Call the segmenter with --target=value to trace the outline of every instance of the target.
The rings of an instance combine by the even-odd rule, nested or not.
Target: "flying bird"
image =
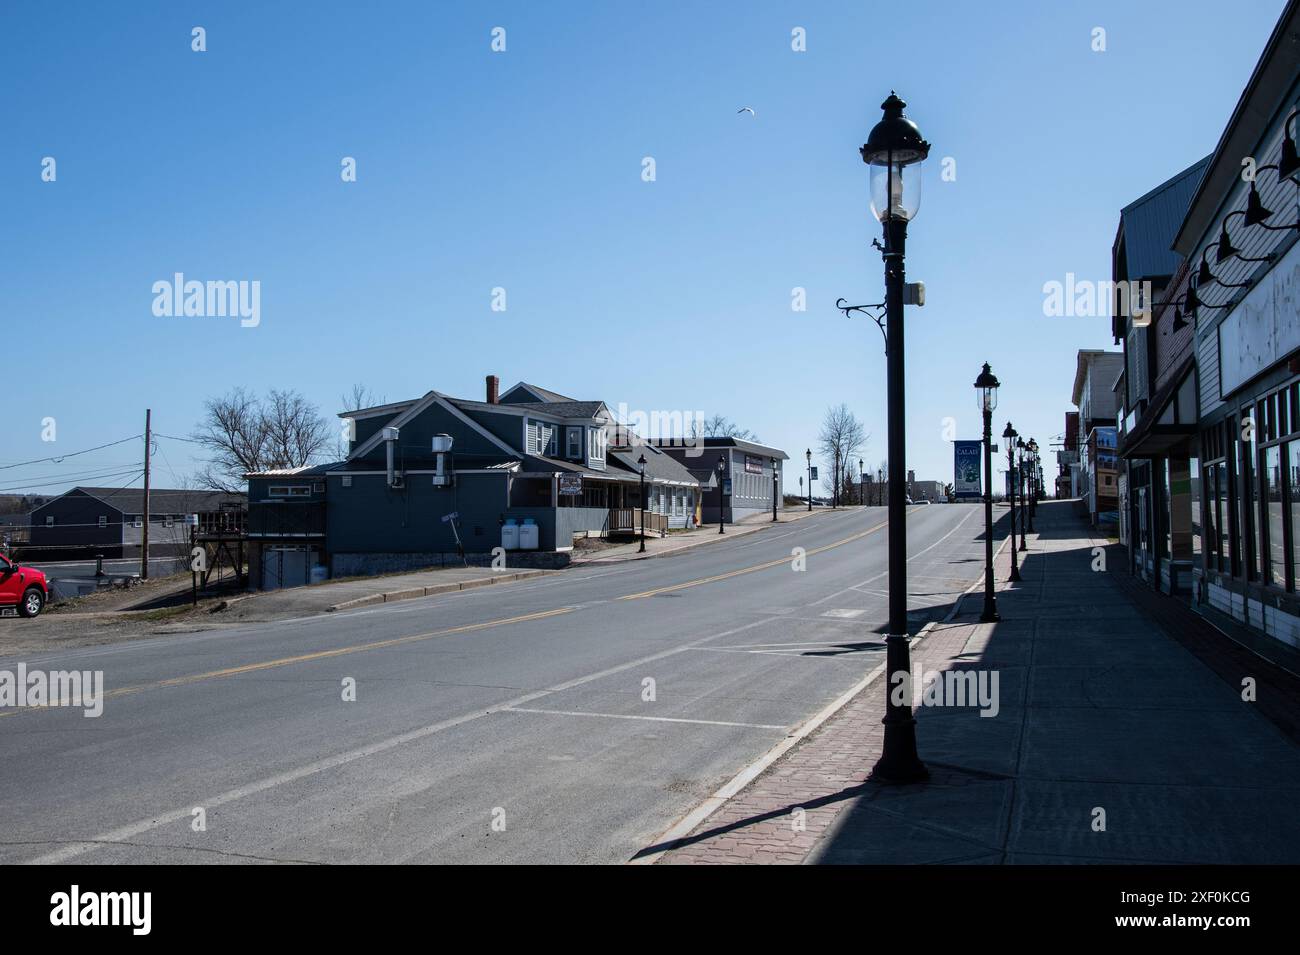
[[[746,106],[738,110],[737,109],[737,114],[747,112],[756,117],[756,112],[752,107]]]

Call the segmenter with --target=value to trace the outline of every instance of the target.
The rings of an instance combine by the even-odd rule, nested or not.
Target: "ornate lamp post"
[[[719,478],[719,534],[725,534],[725,488],[723,476],[726,470],[726,456],[720,454],[717,464],[717,470]]]
[[[873,777],[892,782],[914,782],[928,779],[928,772],[917,754],[915,722],[910,699],[896,703],[895,684],[910,679],[910,655],[907,615],[906,498],[904,297],[919,304],[920,295],[906,286],[904,265],[907,227],[920,207],[920,166],[931,148],[914,123],[902,114],[907,104],[892,92],[882,105],[883,115],[860,150],[861,159],[870,167],[871,209],[883,227],[882,257],[885,264],[885,324],[887,383],[888,456],[891,467],[888,510],[888,552],[889,616],[886,640],[886,709],[882,755],[873,770]]]
[[[1002,436],[1007,444],[1008,474],[1008,489],[1010,509],[1011,572],[1008,579],[1012,582],[1018,582],[1022,579],[1018,569],[1015,538],[1016,532],[1016,474],[1014,458],[1014,444],[1019,435],[1008,420]]]
[[[865,493],[865,486],[866,474],[863,460],[860,458],[858,462],[859,466],[859,504],[865,506],[866,502]]]
[[[1015,444],[1017,452],[1018,466],[1016,473],[1016,480],[1020,501],[1020,540],[1019,548],[1022,552],[1027,550],[1026,533],[1026,523],[1028,508],[1025,502],[1025,452],[1026,446],[1022,439],[1017,438]]]
[[[808,511],[812,512],[812,483],[811,450],[807,448],[806,453],[808,476]]]
[[[997,407],[997,394],[1000,383],[986,362],[974,384],[979,394],[979,402],[983,418],[983,451],[985,530],[985,556],[986,560],[984,604],[980,620],[984,623],[996,622],[1000,619],[996,605],[993,563],[993,536],[991,470],[991,427],[992,413]]]
[[[641,512],[640,541],[639,552],[643,554],[646,550],[645,541],[645,514],[646,506],[645,473],[646,459],[643,453],[638,460],[638,470],[640,478],[640,498]]]
[[[840,453],[837,446],[834,453],[833,480],[832,509],[838,508],[838,496],[840,488],[839,472],[840,462]]]
[[[1027,476],[1029,504],[1028,511],[1028,528],[1030,532],[1035,532],[1034,519],[1036,512],[1038,456],[1038,446],[1036,440],[1031,438],[1027,445],[1029,471]]]

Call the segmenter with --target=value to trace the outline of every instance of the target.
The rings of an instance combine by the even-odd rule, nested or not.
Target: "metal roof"
[[[1175,274],[1182,258],[1172,249],[1173,240],[1181,225],[1211,157],[1208,155],[1121,209],[1121,228],[1125,249],[1128,279],[1138,281]]]

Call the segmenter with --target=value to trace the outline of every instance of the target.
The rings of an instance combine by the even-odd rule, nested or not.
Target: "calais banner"
[[[954,444],[954,493],[956,497],[982,496],[981,471],[982,441],[976,440],[956,440]]]

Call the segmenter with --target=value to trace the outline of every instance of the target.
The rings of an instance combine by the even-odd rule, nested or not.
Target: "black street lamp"
[[[833,478],[832,507],[834,510],[838,505],[838,495],[840,487],[839,475],[840,459],[840,453],[837,447],[834,452]]]
[[[1018,454],[1018,468],[1016,472],[1016,480],[1020,498],[1020,541],[1019,548],[1022,552],[1027,550],[1025,531],[1028,508],[1025,502],[1025,452],[1026,446],[1022,439],[1018,438],[1015,443]]]
[[[863,460],[860,458],[858,463],[859,465],[859,480],[860,485],[859,492],[859,504],[865,506],[866,502],[865,495],[865,472]]]
[[[1029,532],[1035,532],[1034,521],[1036,511],[1038,456],[1038,446],[1036,440],[1032,438],[1027,444],[1029,471],[1027,478],[1029,495],[1028,520]]]
[[[638,470],[640,478],[640,508],[641,512],[640,533],[640,541],[639,552],[643,554],[646,550],[645,541],[645,516],[646,506],[645,473],[646,459],[643,453],[638,460]]]
[[[726,469],[726,460],[725,455],[720,454],[717,465],[717,470],[719,478],[719,534],[725,534],[725,487],[723,483],[723,475]]]
[[[974,384],[979,393],[979,402],[983,418],[983,467],[985,479],[984,487],[985,535],[985,554],[986,562],[984,603],[980,621],[985,624],[1000,621],[996,605],[993,562],[993,535],[991,469],[991,425],[992,413],[997,407],[997,393],[1000,383],[986,361]]]
[[[1010,511],[1011,570],[1008,580],[1012,582],[1018,582],[1022,579],[1018,570],[1015,539],[1016,531],[1016,512],[1015,483],[1016,473],[1014,459],[1014,444],[1018,434],[1009,421],[1002,435],[1007,444],[1008,474],[1008,491]]]
[[[807,508],[810,513],[812,510],[812,484],[811,450],[807,448],[806,455],[808,474],[808,504]]]
[[[884,484],[884,472],[883,468],[878,468],[877,475],[877,505],[883,504]]]
[[[888,546],[889,616],[886,639],[886,709],[882,755],[873,770],[873,777],[892,782],[916,782],[928,779],[928,772],[918,756],[910,694],[896,703],[895,684],[910,685],[910,656],[907,607],[905,403],[904,312],[906,288],[904,263],[907,226],[918,210],[920,198],[920,166],[931,148],[914,123],[903,115],[906,103],[892,92],[882,105],[883,115],[860,150],[861,159],[870,167],[871,209],[883,227],[882,257],[885,265],[885,327],[887,375],[888,458],[891,467],[887,518]]]
[[[772,521],[777,523],[778,480],[777,459],[772,458],[773,480],[773,488]]]

